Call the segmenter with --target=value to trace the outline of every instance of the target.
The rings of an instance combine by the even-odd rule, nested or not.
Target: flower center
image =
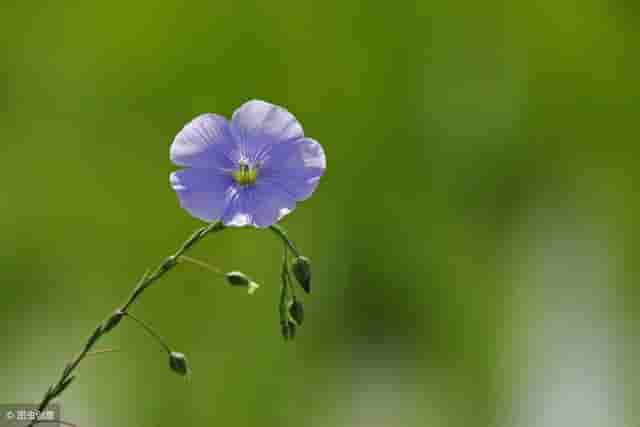
[[[241,185],[249,185],[254,184],[257,178],[257,169],[252,168],[245,164],[241,164],[238,170],[233,172],[233,177],[236,182]]]

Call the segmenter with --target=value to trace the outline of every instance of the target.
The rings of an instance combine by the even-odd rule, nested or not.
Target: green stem
[[[134,303],[143,291],[176,265],[179,257],[183,255],[186,251],[206,235],[211,232],[217,232],[224,229],[224,225],[220,222],[216,222],[211,224],[196,231],[172,256],[167,257],[163,263],[150,275],[144,275],[123,307],[121,311],[126,312],[130,306]]]
[[[171,349],[163,338],[149,325],[140,319],[128,312],[127,311],[126,316],[132,319],[140,326],[150,335],[155,338],[158,342],[168,354],[171,354]]]
[[[284,247],[283,260],[281,275],[281,283],[280,304],[279,306],[281,327],[285,340],[293,338],[291,331],[291,325],[289,324],[288,301],[288,292],[293,290],[292,283],[291,285],[288,269],[288,246],[285,241]]]
[[[282,239],[285,244],[292,252],[296,257],[300,257],[300,253],[297,249],[294,244],[289,238],[285,230],[280,226],[275,224],[269,227],[278,237]]]
[[[292,297],[295,302],[296,299],[296,293],[294,283],[291,277],[290,272],[288,266],[288,248],[286,244],[284,247],[284,257],[283,274],[286,275],[286,281],[289,287],[290,292]]]
[[[190,263],[199,266],[212,272],[217,274],[224,275],[224,273],[218,268],[210,265],[204,262],[197,259],[193,258],[183,255],[181,255],[178,260],[179,261],[189,262]]]
[[[109,323],[100,323],[86,342],[83,349],[71,362],[67,363],[60,378],[57,383],[49,387],[38,407],[39,414],[47,407],[49,403],[60,395],[68,387],[75,377],[71,375],[86,356],[90,354],[90,351],[100,338],[118,326],[120,318],[128,313],[129,308],[135,303],[145,290],[177,265],[179,257],[181,256],[193,246],[208,234],[221,231],[226,227],[220,222],[216,222],[200,228],[193,233],[180,247],[174,254],[168,257],[151,273],[148,272],[144,274],[135,287],[131,295],[109,320],[113,320],[115,315],[119,318],[108,327],[105,326]],[[32,420],[27,427],[33,427],[39,420]]]

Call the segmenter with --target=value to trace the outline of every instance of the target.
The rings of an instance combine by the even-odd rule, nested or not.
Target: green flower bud
[[[228,283],[233,286],[249,286],[251,280],[244,274],[240,272],[236,271],[231,272],[227,273],[226,272],[225,277]]]
[[[186,375],[189,371],[187,360],[183,353],[175,352],[170,353],[169,365],[172,370],[177,373],[181,375]]]
[[[240,272],[234,271],[225,274],[225,277],[228,283],[233,286],[248,287],[247,291],[249,295],[253,294],[259,287],[259,284],[254,282],[244,274]]]
[[[295,338],[296,332],[296,324],[293,322],[290,321],[288,322],[289,326],[289,339],[293,340]]]
[[[295,277],[298,282],[305,291],[305,292],[310,293],[311,289],[311,269],[310,260],[303,256],[298,256],[295,260],[292,266],[292,270]]]
[[[287,340],[294,339],[296,332],[296,324],[293,322],[288,320],[281,323],[281,332],[284,339]]]
[[[298,326],[301,326],[303,322],[304,318],[304,311],[303,306],[301,302],[297,300],[294,300],[292,304],[290,305],[289,310],[289,314]]]

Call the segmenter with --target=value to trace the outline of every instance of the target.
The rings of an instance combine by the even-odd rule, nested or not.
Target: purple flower
[[[217,114],[204,114],[197,117],[185,126],[176,136],[171,146],[170,157],[174,164],[187,167],[172,173],[170,177],[171,186],[177,193],[181,206],[193,216],[208,222],[220,220],[227,226],[245,226],[250,225],[261,228],[271,226],[295,208],[296,202],[306,199],[314,192],[326,167],[325,154],[320,144],[313,139],[305,138],[300,124],[293,115],[283,108],[260,100],[253,100],[245,103],[234,112],[230,121]]]

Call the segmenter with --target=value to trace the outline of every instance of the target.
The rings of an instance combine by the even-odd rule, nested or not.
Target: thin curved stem
[[[286,276],[286,281],[289,287],[289,289],[291,293],[291,296],[295,302],[296,298],[296,293],[294,283],[291,277],[288,266],[288,248],[286,244],[285,243],[284,250],[284,257],[283,272]]]
[[[198,266],[217,274],[224,275],[224,273],[218,268],[197,259],[183,255],[181,255],[178,259],[178,261],[182,261],[190,263]]]
[[[50,402],[62,394],[75,378],[72,374],[83,360],[90,352],[99,339],[118,326],[123,316],[127,314],[129,309],[140,297],[144,291],[177,265],[178,258],[208,234],[218,232],[226,228],[220,221],[200,228],[193,233],[180,247],[174,254],[168,257],[154,270],[146,272],[136,285],[132,293],[122,306],[115,311],[105,322],[100,323],[87,340],[82,351],[71,361],[67,363],[59,380],[47,390],[38,408],[38,413],[42,412]],[[27,427],[32,427],[43,420],[31,420]]]
[[[285,230],[280,226],[275,224],[269,227],[278,237],[282,239],[285,244],[292,252],[296,257],[300,257],[300,253],[297,249],[294,244],[289,238]]]
[[[167,353],[167,354],[171,354],[171,349],[161,335],[156,332],[152,327],[145,322],[128,312],[125,315],[133,320],[139,325],[150,335],[157,340],[157,341],[163,348]]]
[[[288,246],[285,241],[283,248],[283,261],[281,275],[281,287],[279,308],[281,328],[282,334],[285,340],[292,339],[295,333],[295,326],[291,325],[289,321],[288,306],[288,302],[289,292],[293,290],[288,272]],[[295,300],[295,295],[292,296]]]
[[[185,241],[175,254],[166,258],[164,262],[150,275],[145,274],[136,287],[132,294],[124,305],[122,311],[126,311],[137,299],[143,291],[176,265],[180,256],[181,256],[190,248],[207,234],[213,232],[221,231],[226,227],[220,222],[216,222],[200,229],[193,233],[191,237]]]
[[[185,259],[183,254],[208,234],[224,230],[225,226],[220,222],[216,222],[196,230],[179,248],[174,254],[169,256],[155,269],[147,271],[138,282],[131,294],[121,306],[105,321],[99,324],[87,340],[81,352],[77,354],[73,360],[67,363],[58,382],[50,386],[38,407],[38,412],[42,413],[49,403],[63,393],[73,381],[75,377],[73,373],[84,359],[89,355],[94,354],[90,351],[100,339],[119,325],[122,318],[126,315],[135,320],[140,320],[131,316],[128,312],[132,305],[138,300],[145,290],[177,265],[181,257]],[[283,268],[283,286],[281,290],[281,303],[280,307],[282,318],[286,319],[286,307],[285,302],[287,295],[289,278],[287,269],[286,248],[290,249],[295,256],[299,257],[300,253],[287,235],[286,231],[278,225],[271,225],[270,229],[285,243],[285,256]],[[36,419],[30,422],[27,427],[32,427],[36,424],[45,421]],[[169,348],[163,340],[158,341],[163,343],[164,350]]]

